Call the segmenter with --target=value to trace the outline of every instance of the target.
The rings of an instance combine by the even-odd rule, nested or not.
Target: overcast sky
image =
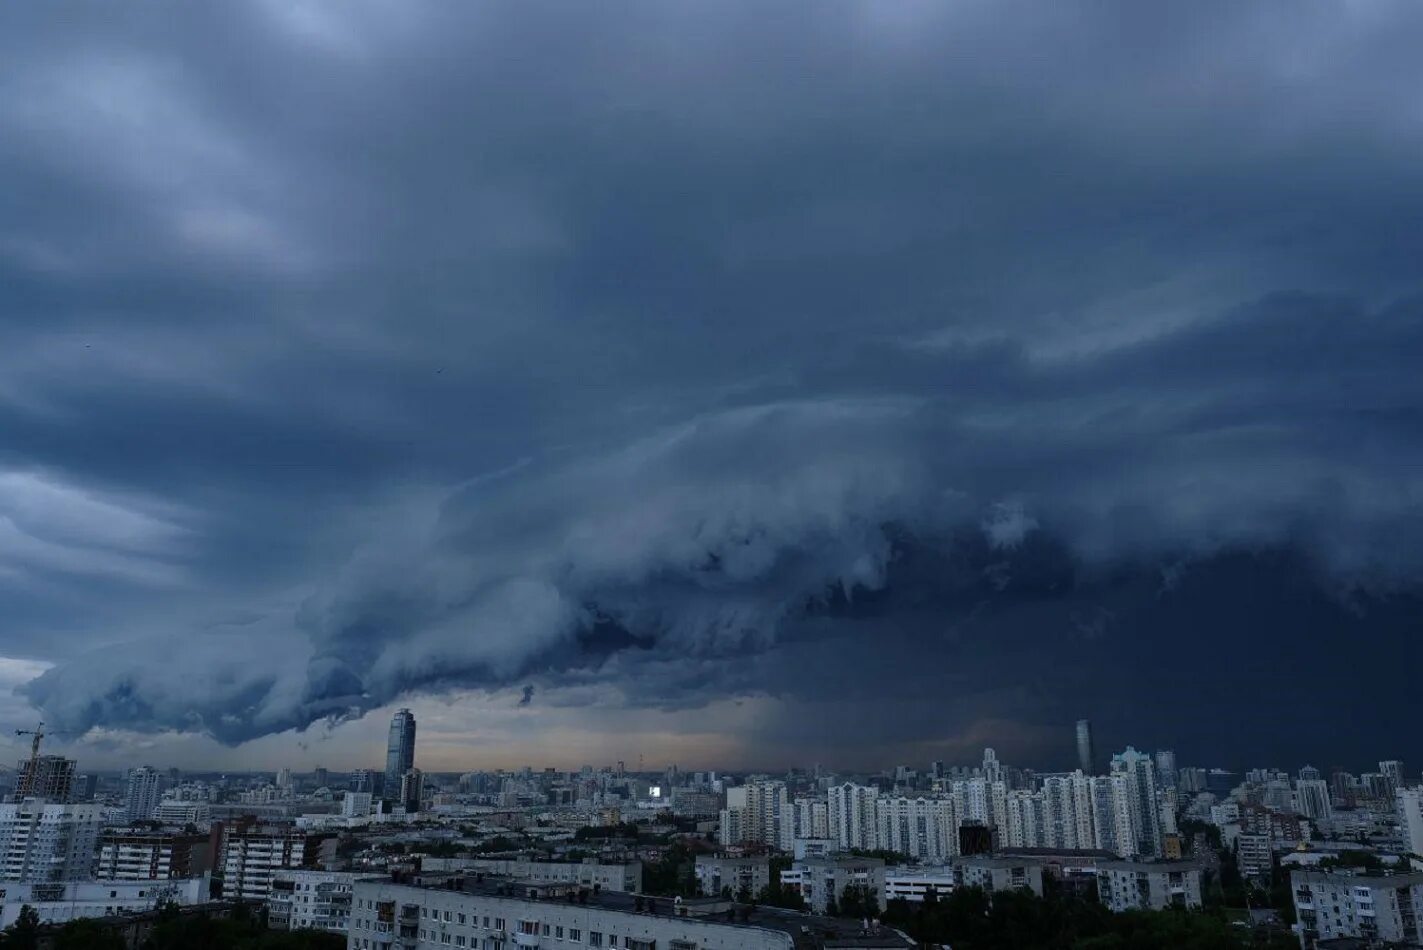
[[[1102,746],[1176,747],[1183,762],[1361,767],[1394,756],[1423,767],[1415,704],[1423,599],[1423,6],[1409,0],[1254,3],[883,2],[508,4],[271,0],[239,4],[10,3],[0,14],[0,726],[27,727],[42,716],[83,766],[340,767],[378,764],[390,709],[415,708],[426,769],[626,762],[709,767],[968,761],[991,743],[1010,764],[1066,766],[1076,718],[1092,717]]]

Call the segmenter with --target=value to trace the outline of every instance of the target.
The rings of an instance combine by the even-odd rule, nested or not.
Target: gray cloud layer
[[[199,729],[233,742],[373,707],[408,692],[544,678],[573,698],[589,674],[643,703],[699,702],[715,690],[788,692],[784,674],[751,672],[726,658],[756,654],[769,672],[806,642],[926,640],[989,611],[1033,612],[1012,631],[1099,629],[1114,643],[1158,642],[1115,598],[1122,571],[1155,592],[1163,564],[1229,564],[1240,549],[1299,551],[1309,585],[1404,597],[1419,586],[1422,318],[1415,261],[1423,240],[1417,47],[1423,14],[1407,3],[1179,6],[1019,4],[638,5],[609,12],[556,4],[458,10],[368,4],[4,12],[0,169],[14,185],[0,203],[0,587],[10,653],[58,661],[27,693],[60,728]],[[950,730],[1023,675],[1003,630],[945,661],[977,671],[943,707]],[[1035,587],[1040,551],[1052,551],[1052,583]],[[1250,612],[1222,581],[1223,613]],[[886,671],[863,704],[894,689]],[[1104,655],[1098,683],[1120,673]]]

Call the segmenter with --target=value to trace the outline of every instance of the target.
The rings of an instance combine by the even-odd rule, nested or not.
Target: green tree
[[[21,908],[14,924],[4,932],[3,950],[34,950],[38,943],[40,920],[38,912],[26,903]]]
[[[53,950],[126,950],[126,942],[114,931],[93,920],[78,920],[65,924],[54,937]]]

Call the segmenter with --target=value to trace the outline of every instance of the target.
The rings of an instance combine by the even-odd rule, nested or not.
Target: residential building
[[[771,884],[770,861],[766,856],[743,857],[698,855],[695,860],[694,874],[702,894],[710,896],[726,895],[734,899],[755,898]]]
[[[875,788],[847,782],[828,789],[828,809],[827,820],[829,837],[835,840],[840,848],[847,850],[851,849],[872,850],[878,847],[876,805],[878,794]]]
[[[128,770],[125,797],[125,811],[126,819],[129,823],[152,819],[161,800],[162,774],[150,766],[142,766]]]
[[[349,923],[354,882],[371,876],[356,873],[310,870],[284,870],[274,873],[266,901],[269,928],[279,930],[319,930],[345,934]]]
[[[1035,860],[1021,857],[997,857],[982,855],[955,858],[952,863],[956,881],[960,887],[978,887],[986,891],[1027,890],[1041,897],[1043,893],[1043,869],[1041,864]]]
[[[27,799],[21,802],[0,804],[0,850],[4,863],[0,870],[0,880],[27,883],[48,883],[92,879],[102,815],[101,806],[64,804],[35,799]]]
[[[1237,865],[1242,877],[1260,877],[1270,873],[1273,859],[1273,839],[1269,834],[1261,833],[1242,832],[1236,837]]]
[[[721,843],[726,846],[749,842],[766,844],[777,847],[781,846],[783,817],[789,809],[788,793],[784,781],[754,781],[728,789],[726,807],[722,812]]]
[[[1346,939],[1365,941],[1370,946],[1423,944],[1423,873],[1366,876],[1341,870],[1302,870],[1291,872],[1290,878],[1302,949],[1311,950],[1326,941]]]
[[[1328,782],[1322,779],[1302,779],[1296,782],[1295,794],[1296,812],[1315,821],[1332,819],[1332,809]]]
[[[957,877],[951,867],[905,867],[885,869],[884,901],[902,900],[914,903],[923,902],[928,894],[932,893],[940,898],[952,892],[957,885]]]
[[[781,886],[797,890],[813,912],[824,914],[831,901],[838,903],[847,889],[853,887],[869,895],[882,906],[885,889],[885,865],[881,859],[839,855],[826,858],[808,858],[796,861],[790,870],[781,873]]]
[[[927,863],[941,864],[957,853],[958,816],[952,798],[885,796],[875,800],[876,830],[874,840],[877,847],[897,852]]]
[[[443,859],[425,858],[421,865],[429,870],[466,871],[505,877],[515,881],[539,884],[566,884],[620,893],[636,893],[642,891],[643,865],[639,860],[622,863],[603,863],[591,858],[579,862],[537,861],[525,858],[508,859],[486,858],[457,858]]]
[[[1119,785],[1114,805],[1117,810],[1117,852],[1126,856],[1159,856],[1161,852],[1161,833],[1156,782],[1156,768],[1152,757],[1129,746],[1125,751],[1112,757],[1111,775],[1125,779],[1124,787]]]
[[[204,825],[211,821],[211,809],[209,803],[205,801],[166,799],[160,800],[153,814],[153,820],[166,825]]]
[[[386,765],[384,776],[384,795],[395,795],[400,792],[402,779],[408,771],[414,767],[414,757],[416,733],[416,721],[409,709],[403,708],[396,712],[392,718],[389,730]],[[357,788],[358,791],[369,790]]]
[[[150,911],[167,904],[194,905],[208,901],[209,879],[205,876],[195,878],[152,881],[69,881],[49,883],[9,884],[0,889],[0,928],[7,928],[15,923],[22,908],[28,906],[35,910],[41,922],[59,924],[78,919],[106,917]]]
[[[1098,899],[1113,912],[1133,910],[1162,910],[1170,907],[1199,908],[1202,904],[1202,865],[1194,862],[1133,862],[1122,861],[1097,863]]]
[[[209,835],[197,835],[124,831],[107,831],[100,836],[95,878],[101,880],[133,880],[182,879],[199,877],[212,871],[213,865],[212,843]]]
[[[758,914],[743,924],[732,924],[722,915],[693,915],[689,904],[680,905],[675,913],[672,900],[654,901],[655,912],[638,912],[631,895],[584,892],[575,899],[552,884],[511,889],[503,881],[464,881],[453,883],[433,879],[428,886],[382,881],[357,881],[354,886],[348,941],[349,950],[383,950],[397,946],[404,950],[457,950],[465,948],[540,946],[611,947],[639,950],[683,947],[704,950],[791,950],[799,933],[799,919],[781,914]]]
[[[314,869],[328,866],[335,858],[336,835],[299,832],[289,828],[250,826],[224,834],[219,864],[223,874],[223,899],[266,899],[273,877],[277,871],[296,869]]]
[[[1396,795],[1396,804],[1402,838],[1407,849],[1412,854],[1423,857],[1423,786],[1409,788],[1400,788]]]

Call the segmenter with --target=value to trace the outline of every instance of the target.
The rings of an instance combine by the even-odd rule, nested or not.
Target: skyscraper
[[[412,713],[406,708],[402,708],[393,716],[389,731],[385,777],[385,787],[387,794],[400,792],[403,777],[414,765],[414,752],[416,733],[416,721]]]
[[[1095,760],[1090,721],[1086,719],[1081,719],[1076,722],[1076,738],[1078,762],[1078,766],[1084,774],[1090,776],[1096,774]]]

